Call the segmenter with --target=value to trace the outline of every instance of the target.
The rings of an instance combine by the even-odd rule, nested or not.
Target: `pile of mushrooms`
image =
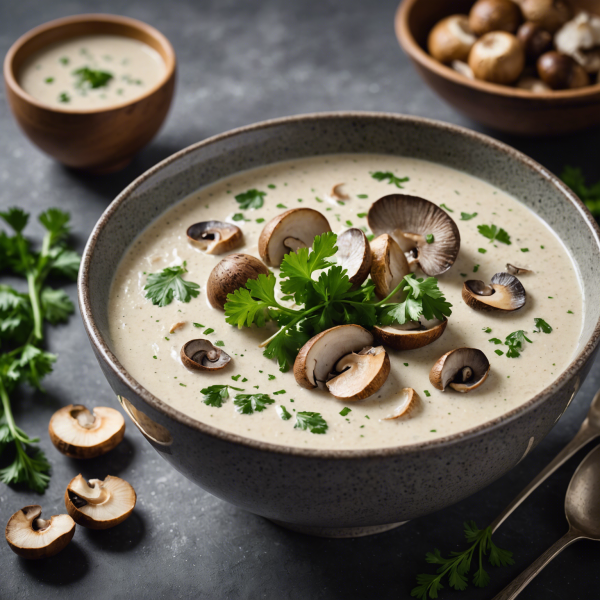
[[[301,349],[295,361],[293,370],[296,381],[302,388],[328,390],[334,397],[347,401],[354,401],[366,398],[377,392],[386,381],[390,370],[390,360],[383,346],[373,347],[374,338],[372,333],[357,325],[341,325],[326,330],[311,338]]]
[[[526,293],[524,287],[516,276],[509,273],[497,273],[492,277],[491,284],[486,284],[482,281],[478,280],[468,280],[463,284],[462,297],[466,304],[474,309],[487,312],[496,310],[505,311],[513,311],[522,308],[526,302]]]
[[[568,0],[477,0],[468,15],[457,14],[447,17],[436,24],[429,34],[428,49],[431,56],[467,77],[505,85],[512,85],[536,93],[565,89],[576,89],[600,82],[600,17],[581,10],[576,15]]]
[[[446,353],[435,363],[430,372],[429,378],[431,383],[436,389],[444,391],[448,386],[458,392],[467,393],[481,386],[488,376],[490,368],[489,360],[481,350],[474,348],[459,348]]]

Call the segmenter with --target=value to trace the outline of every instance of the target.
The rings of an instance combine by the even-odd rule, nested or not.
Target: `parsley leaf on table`
[[[489,225],[480,225],[476,228],[478,228],[479,233],[490,240],[490,243],[496,241],[509,245],[513,244],[512,243],[509,235],[503,228],[499,228],[495,225],[487,226]]]
[[[195,283],[183,280],[182,275],[188,272],[186,266],[187,266],[185,261],[182,266],[167,267],[158,273],[149,274],[147,278],[147,282],[144,288],[146,291],[145,297],[153,302],[153,304],[163,307],[171,303],[174,298],[182,302],[188,302],[199,295],[199,285]]]
[[[586,183],[582,169],[566,166],[563,171],[561,178],[565,184],[573,190],[585,204],[595,218],[600,220],[600,181],[589,186]]]
[[[392,172],[388,171],[384,172],[380,171],[370,173],[372,178],[378,181],[383,181],[387,179],[389,184],[395,185],[397,188],[401,188],[405,187],[401,184],[409,181],[409,177],[399,178],[395,176]]]
[[[235,196],[235,199],[243,210],[250,209],[258,209],[262,207],[264,202],[264,197],[267,193],[256,189],[251,189],[247,191],[239,194]]]
[[[329,426],[320,413],[307,411],[302,411],[297,413],[296,414],[296,421],[294,428],[305,430],[308,430],[314,434],[325,434]]]
[[[540,318],[534,318],[535,328],[534,333],[542,332],[546,334],[550,334],[553,329],[544,319]]]
[[[203,402],[208,405],[220,408],[225,400],[229,399],[229,389],[240,391],[245,391],[241,388],[227,385],[213,385],[200,390],[204,397],[203,398]]]
[[[258,393],[256,394],[237,394],[235,397],[234,403],[237,412],[244,414],[252,414],[255,412],[263,412],[269,404],[273,404],[275,401],[267,394],[262,394]]]

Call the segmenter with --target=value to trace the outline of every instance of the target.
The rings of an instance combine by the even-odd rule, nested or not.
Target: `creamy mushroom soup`
[[[154,87],[164,78],[166,67],[160,55],[153,48],[142,42],[128,37],[111,35],[88,35],[61,41],[45,47],[30,57],[23,65],[18,76],[20,86],[30,95],[44,104],[56,107],[82,109],[96,109],[110,107],[136,99]]]
[[[432,440],[478,426],[519,406],[552,383],[573,358],[582,326],[582,297],[575,266],[561,242],[541,220],[517,200],[473,176],[425,161],[382,155],[333,155],[281,163],[243,172],[202,189],[175,205],[135,239],[117,270],[110,296],[110,332],[115,354],[134,379],[167,404],[197,420],[242,436],[288,446],[341,449],[387,447]],[[340,401],[326,391],[305,389],[299,386],[292,372],[279,372],[276,361],[265,357],[258,345],[276,331],[274,326],[239,328],[226,324],[224,313],[207,303],[207,280],[213,268],[228,254],[239,252],[258,257],[258,238],[268,220],[293,207],[310,207],[323,214],[337,234],[351,227],[366,229],[368,208],[380,197],[397,192],[423,197],[442,207],[458,226],[462,242],[456,263],[437,280],[440,288],[453,308],[444,334],[428,346],[409,351],[388,350],[391,371],[382,387],[374,395],[359,401]],[[487,287],[496,273],[505,272],[507,263],[533,271],[517,275],[526,292],[526,305],[512,312],[474,310],[463,301],[461,291],[466,280],[482,280]],[[463,394],[448,387],[444,392],[435,389],[429,379],[430,369],[445,352],[464,347],[479,349],[491,364],[489,376],[478,388]],[[148,275],[188,263],[183,280],[200,284],[199,296],[159,307],[146,298]],[[221,255],[207,254],[185,237],[189,225],[213,220],[225,221],[241,228],[245,244]],[[180,350],[187,341],[205,338],[232,358],[222,370],[200,372],[187,369],[180,360]],[[267,394],[269,400],[247,415],[234,402],[237,394]],[[409,398],[403,388],[414,388],[417,406],[410,413],[395,420],[384,420]],[[318,413],[327,426],[302,428],[294,426],[311,418],[298,413]],[[525,331],[520,348],[505,344],[511,333]],[[206,387],[231,385],[223,395],[200,393]],[[333,186],[341,182],[338,192],[349,196],[343,201],[331,196]]]

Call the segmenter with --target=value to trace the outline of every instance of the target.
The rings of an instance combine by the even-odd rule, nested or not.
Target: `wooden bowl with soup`
[[[176,61],[174,50],[168,40],[156,29],[137,20],[113,15],[89,14],[58,19],[42,25],[23,35],[9,49],[4,62],[4,76],[9,104],[18,123],[27,136],[42,150],[66,166],[102,173],[119,170],[128,164],[134,155],[155,136],[167,115],[174,92]]]
[[[600,330],[599,230],[590,214],[569,189],[543,167],[509,147],[466,129],[418,118],[372,113],[332,113],[273,120],[219,135],[178,152],[141,176],[116,198],[96,224],[85,249],[79,281],[79,299],[84,323],[102,370],[126,411],[155,449],[175,468],[216,496],[293,529],[327,536],[353,536],[377,532],[449,505],[481,489],[516,465],[553,427],[574,397],[598,349]],[[439,314],[403,317],[402,300],[392,293],[398,285],[423,290]],[[308,269],[325,269],[318,282],[304,276]],[[316,300],[325,291],[331,310]],[[411,311],[420,303],[412,296]]]

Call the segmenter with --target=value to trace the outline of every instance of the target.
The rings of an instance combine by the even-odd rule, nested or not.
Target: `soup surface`
[[[109,107],[128,102],[141,96],[154,87],[162,80],[166,72],[166,67],[162,58],[155,50],[143,42],[123,36],[105,35],[91,35],[73,38],[48,45],[32,56],[25,62],[19,73],[19,85],[29,94],[39,101],[51,106],[81,109],[95,109]]]
[[[582,297],[575,266],[559,239],[539,218],[517,200],[475,177],[429,162],[402,157],[352,154],[326,156],[280,163],[237,174],[197,191],[161,216],[134,241],[117,270],[110,294],[110,333],[115,354],[132,376],[153,394],[192,418],[242,436],[290,446],[340,449],[388,447],[432,440],[478,426],[526,402],[556,379],[574,355],[582,325]],[[209,307],[205,286],[212,268],[224,257],[205,254],[186,239],[186,230],[192,223],[211,220],[232,221],[243,230],[245,245],[232,251],[258,256],[258,238],[266,222],[289,207],[312,207],[325,215],[336,234],[351,226],[367,228],[366,214],[374,200],[391,193],[405,193],[423,197],[445,208],[460,228],[461,246],[456,264],[439,279],[439,286],[453,306],[449,324],[441,338],[424,348],[402,352],[388,349],[392,369],[383,387],[368,399],[346,403],[323,391],[299,388],[291,372],[280,372],[275,361],[265,358],[257,345],[273,333],[273,327],[237,329],[226,323],[223,311]],[[507,262],[534,271],[519,277],[527,293],[527,303],[519,311],[484,313],[469,308],[460,296],[465,279],[480,279],[488,283],[495,273],[505,271]],[[435,390],[428,379],[431,366],[445,353],[462,345],[483,350],[491,364],[490,376],[478,389],[466,394]],[[189,271],[183,278],[201,285],[200,295],[187,303],[174,301],[164,307],[154,306],[144,292],[148,274],[185,262]],[[203,373],[187,370],[180,361],[180,350],[185,341],[205,337],[231,355],[233,361],[222,371]],[[265,393],[276,402],[261,412],[241,415],[232,401],[237,393]],[[400,388],[413,387],[420,399],[411,414],[394,420],[383,420],[398,405]],[[296,427],[297,412],[318,412],[328,424],[326,433],[317,434]],[[231,390],[220,408],[206,404],[201,389],[217,384],[242,388],[244,392]],[[506,337],[517,330],[526,330],[528,339],[517,358],[507,358]],[[242,209],[234,197],[249,190],[265,191],[263,207]],[[478,231],[478,225],[495,225],[509,233],[511,245],[488,239]],[[371,174],[386,171],[406,180],[400,190],[389,178],[378,181]],[[333,185],[341,183],[349,198],[341,204],[330,196]],[[541,318],[553,328],[551,333],[535,332],[535,318]],[[282,405],[293,416],[288,420],[280,419]],[[173,323],[185,324],[170,334]]]

